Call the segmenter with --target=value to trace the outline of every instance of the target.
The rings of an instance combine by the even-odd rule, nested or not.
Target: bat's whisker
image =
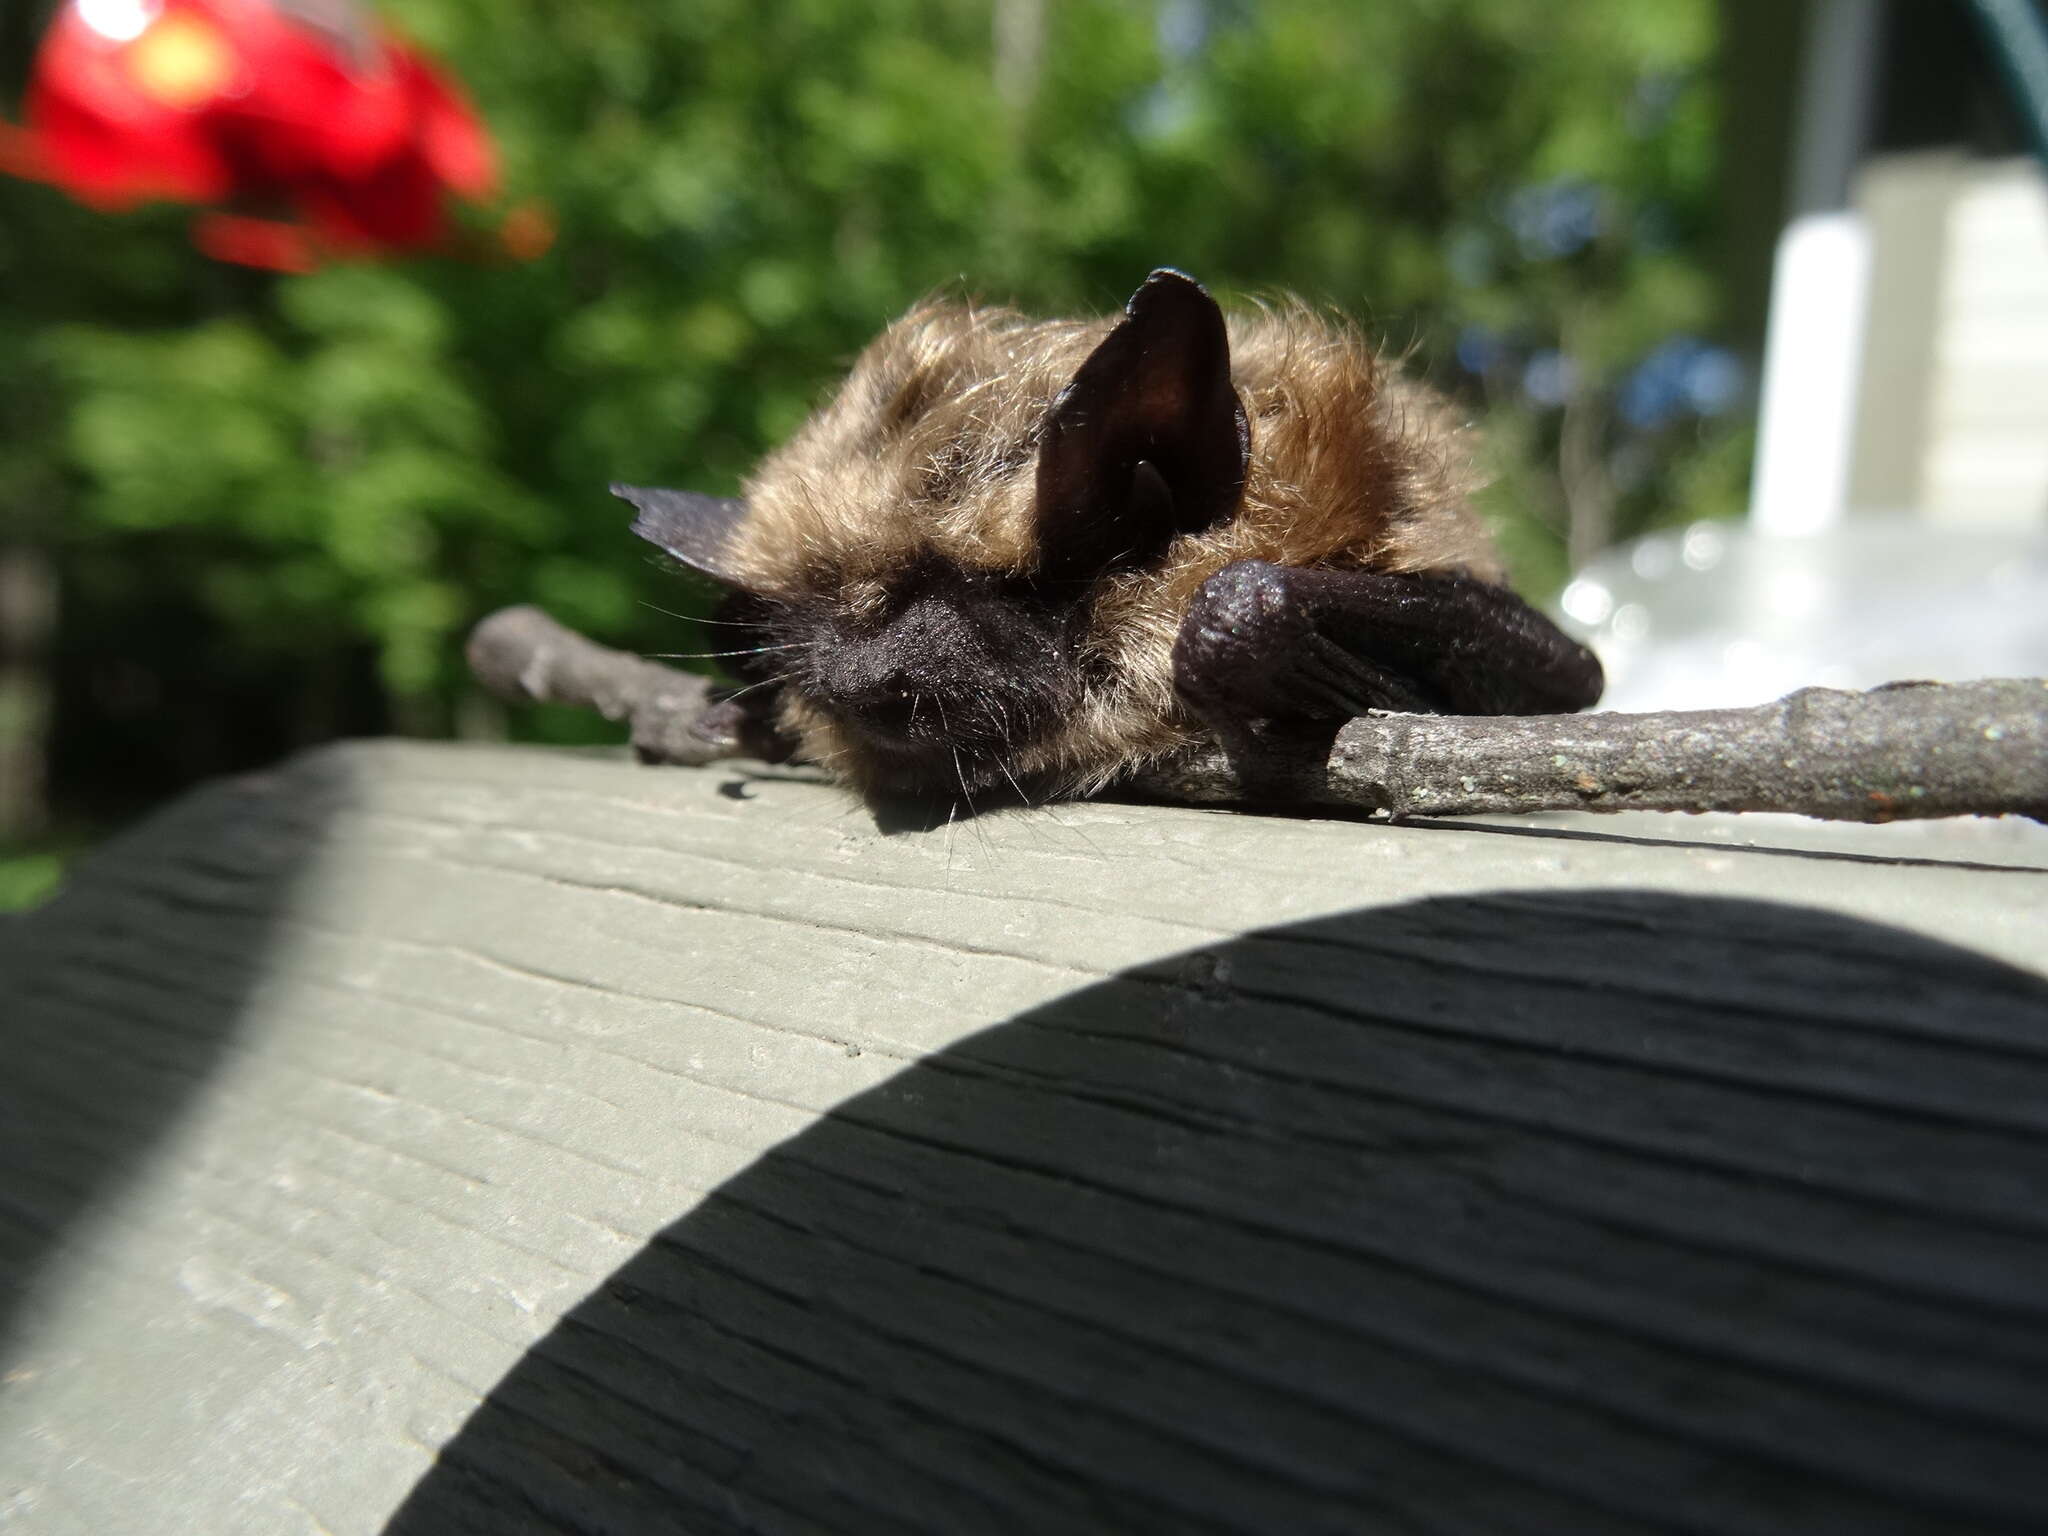
[[[692,653],[644,653],[649,659],[715,659],[739,657],[800,649],[807,643],[802,641],[783,644],[771,644],[747,649]]]
[[[1006,763],[999,756],[996,760],[1000,770],[1018,796],[1020,803],[1027,807],[1031,805],[1031,801]]]
[[[793,674],[786,673],[756,681],[724,695],[726,701],[736,700],[761,688],[790,681]]]

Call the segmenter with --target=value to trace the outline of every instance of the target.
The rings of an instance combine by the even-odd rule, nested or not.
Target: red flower
[[[243,216],[212,215],[201,220],[197,238],[213,255],[293,270],[314,264],[322,252],[410,251],[447,246],[449,197],[483,198],[495,188],[495,159],[489,138],[457,86],[410,47],[372,28],[349,0],[68,0],[50,26],[38,53],[27,98],[28,131],[0,142],[0,167],[50,180],[89,205],[114,209],[157,198],[291,212],[300,222],[281,226]],[[520,254],[535,254],[529,228]]]

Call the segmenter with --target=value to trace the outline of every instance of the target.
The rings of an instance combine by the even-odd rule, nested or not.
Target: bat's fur
[[[1228,318],[1232,378],[1251,427],[1246,491],[1235,517],[1173,541],[1159,560],[1100,577],[1061,629],[1072,667],[1044,685],[1043,723],[1003,746],[993,767],[952,765],[963,789],[1000,771],[1058,794],[1098,788],[1132,765],[1193,740],[1199,731],[1175,695],[1171,652],[1196,588],[1232,562],[1251,558],[1292,566],[1462,573],[1499,583],[1502,568],[1467,499],[1475,483],[1465,434],[1445,401],[1401,375],[1352,329],[1293,302]],[[761,465],[744,490],[748,513],[722,550],[719,572],[778,611],[809,614],[803,626],[772,622],[766,631],[791,649],[791,685],[783,689],[778,722],[806,755],[863,788],[896,787],[901,775],[804,686],[816,624],[854,629],[883,623],[900,587],[916,573],[945,569],[1027,580],[1038,564],[1033,466],[1048,410],[1114,321],[1034,321],[1010,309],[930,301],[895,322],[860,355],[838,395]],[[989,706],[1006,722],[1021,695]],[[1015,660],[1030,686],[1030,655]]]

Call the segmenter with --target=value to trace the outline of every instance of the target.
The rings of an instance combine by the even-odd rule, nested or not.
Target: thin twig
[[[1411,816],[1562,810],[1769,811],[1864,822],[1948,816],[2017,814],[2048,822],[2048,678],[1954,683],[1897,683],[1862,693],[1813,688],[1755,708],[1683,712],[1502,717],[1372,715],[1345,723],[1326,752],[1274,741],[1248,775],[1216,749],[1204,749],[1140,770],[1127,786],[1163,798],[1204,804],[1256,800],[1341,806]],[[713,701],[706,680],[591,643],[533,608],[513,608],[487,618],[472,636],[468,656],[478,679],[505,699],[571,704],[630,721],[633,745],[648,760],[696,764],[744,752],[728,731],[692,729]]]
[[[1866,822],[1976,814],[2017,814],[2048,821],[2048,680],[1996,680],[1955,684],[1897,683],[1862,693],[1812,687],[1754,708],[1677,712],[1501,717],[1375,715],[1347,722],[1324,758],[1305,754],[1264,765],[1288,800],[1380,810],[1396,815],[1460,815],[1561,810],[1770,811]],[[1222,802],[1243,798],[1240,778],[1220,752],[1211,751],[1151,769],[1140,778],[1141,787],[1177,801]]]
[[[609,720],[628,720],[633,747],[647,761],[693,764],[735,754],[735,744],[708,739],[692,729],[712,703],[708,679],[599,645],[563,626],[535,606],[506,607],[482,621],[472,633],[466,653],[472,672],[489,691],[510,702],[553,703],[597,711]]]

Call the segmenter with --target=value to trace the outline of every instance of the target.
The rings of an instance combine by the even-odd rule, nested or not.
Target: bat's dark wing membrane
[[[747,685],[714,701],[691,726],[691,733],[711,744],[773,762],[786,761],[796,745],[774,723],[783,678],[768,649],[773,637],[768,625],[773,605],[749,593],[730,562],[731,536],[748,514],[745,501],[659,487],[641,487],[614,483],[609,490],[636,509],[632,531],[687,566],[732,589],[715,612],[727,653],[724,664]],[[756,650],[749,631],[758,636],[764,648]]]
[[[1466,576],[1307,569],[1244,560],[1206,581],[1184,620],[1174,652],[1176,689],[1229,747],[1253,721],[1334,721],[1375,709],[1474,715],[1543,714],[1576,711],[1597,702],[1604,681],[1598,659],[1510,590]]]
[[[637,514],[631,530],[687,566],[729,586],[738,586],[726,558],[731,535],[747,515],[745,501],[659,487],[641,487],[615,483],[610,486],[611,493],[635,507]]]

